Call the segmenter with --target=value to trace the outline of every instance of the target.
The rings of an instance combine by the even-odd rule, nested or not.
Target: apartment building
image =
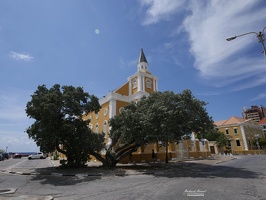
[[[249,108],[245,108],[244,106],[242,113],[243,118],[246,119],[251,119],[257,122],[258,122],[264,118],[265,116],[266,118],[266,108],[262,106],[258,107],[260,106],[252,106]]]

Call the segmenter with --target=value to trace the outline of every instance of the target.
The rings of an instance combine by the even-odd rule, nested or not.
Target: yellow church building
[[[141,49],[140,54],[137,65],[137,72],[127,78],[127,82],[117,89],[109,93],[99,100],[101,107],[100,111],[97,113],[92,112],[88,114],[83,117],[84,120],[90,120],[89,127],[93,132],[98,133],[105,133],[105,140],[106,146],[110,145],[111,141],[109,137],[109,132],[111,128],[108,123],[108,120],[121,112],[125,106],[127,106],[130,102],[139,100],[144,96],[148,96],[150,93],[158,91],[158,77],[151,74],[149,70],[149,65],[145,56],[143,49]],[[189,154],[183,157],[192,157],[198,158],[204,155],[209,156],[210,154],[207,149],[207,146],[204,146],[204,152],[202,153],[199,146],[200,142],[195,140],[196,141],[185,141],[181,148],[179,144],[169,144],[168,149],[169,154],[168,155],[168,159],[175,159],[179,157],[180,149],[185,152],[185,153],[182,153],[182,158],[187,151]],[[150,144],[143,148],[139,148],[138,151],[133,153],[133,160],[136,162],[147,162],[151,161],[151,154],[153,149],[157,154],[157,158],[159,162],[165,160],[165,147],[158,144]],[[122,162],[128,162],[128,159],[123,159]],[[102,153],[104,156],[105,152],[103,149]],[[192,148],[194,143],[195,148]]]
[[[153,75],[149,71],[149,65],[145,56],[143,49],[141,49],[140,55],[138,60],[137,69],[136,73],[127,78],[127,82],[116,90],[110,92],[98,101],[102,107],[98,113],[90,113],[82,118],[85,120],[90,120],[89,128],[96,133],[105,133],[105,135],[107,146],[110,141],[108,136],[110,128],[108,124],[108,120],[121,112],[125,106],[127,106],[130,102],[138,100],[144,96],[148,96],[150,93],[158,91],[158,77]]]

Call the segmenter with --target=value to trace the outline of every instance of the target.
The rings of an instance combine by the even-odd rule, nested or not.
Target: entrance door
[[[210,146],[210,148],[211,154],[215,154],[215,150],[214,146]]]

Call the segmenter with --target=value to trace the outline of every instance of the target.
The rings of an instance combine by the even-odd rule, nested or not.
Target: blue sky
[[[265,85],[266,60],[261,52],[262,48],[253,33],[228,42],[227,37],[253,31],[259,33],[266,25],[266,5],[264,0],[221,0],[217,1],[205,0],[199,1],[187,0],[91,0],[87,1],[77,0],[38,1],[30,0],[1,0],[0,6],[0,150],[8,147],[8,151],[39,151],[34,142],[30,140],[25,132],[26,128],[33,122],[25,115],[25,107],[38,85],[45,84],[48,88],[55,84],[81,86],[88,92],[100,98],[110,91],[124,84],[129,76],[136,72],[140,49],[143,48],[148,61],[151,73],[159,77],[159,91],[171,90],[177,93],[189,88],[197,98],[208,102],[207,110],[215,121],[226,119],[234,115],[240,117],[242,108],[254,105],[265,105],[266,96]]]

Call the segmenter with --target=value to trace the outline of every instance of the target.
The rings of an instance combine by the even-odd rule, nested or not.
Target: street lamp
[[[258,42],[262,44],[263,51],[262,52],[266,58],[266,49],[264,43],[265,39],[264,35],[264,31],[266,28],[266,26],[265,26],[262,31],[257,33],[258,32],[249,32],[235,36],[227,38],[226,40],[229,41],[236,39],[238,37],[244,36],[250,34],[255,34],[258,40]]]

